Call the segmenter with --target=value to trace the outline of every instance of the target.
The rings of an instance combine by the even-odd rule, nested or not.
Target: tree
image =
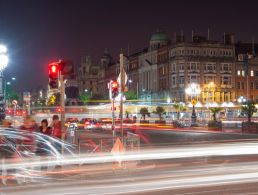
[[[137,95],[136,92],[135,92],[131,90],[128,91],[124,93],[124,94],[126,98],[126,100],[136,100],[137,99]]]
[[[248,121],[250,124],[251,120],[251,119],[254,113],[258,111],[257,110],[255,106],[255,103],[251,101],[248,101],[246,105],[243,105],[241,109],[243,113],[246,113],[248,118]]]
[[[218,113],[223,109],[219,107],[215,107],[213,108],[209,108],[209,109],[212,113],[213,121],[217,121],[216,114],[217,116],[217,112]]]
[[[147,114],[148,117],[150,117],[150,112],[149,112],[147,107],[143,107],[140,109],[140,113],[144,120],[145,120]]]
[[[180,118],[180,112],[185,111],[186,111],[187,108],[185,108],[187,107],[179,103],[175,103],[174,105],[173,103],[173,106],[176,110],[177,116],[177,120],[181,119]]]
[[[91,98],[91,96],[89,92],[83,92],[83,93],[79,95],[79,100],[85,104],[85,103],[89,102],[89,101]]]
[[[14,91],[10,85],[7,85],[6,88],[6,97],[10,104],[13,100],[19,100],[19,96],[17,92],[15,90]]]
[[[159,106],[157,106],[156,109],[157,110],[153,112],[156,114],[158,114],[160,122],[162,120],[162,116],[165,112],[165,109],[163,107]]]
[[[126,118],[130,118],[129,117],[130,112],[127,110],[125,111],[126,117]]]

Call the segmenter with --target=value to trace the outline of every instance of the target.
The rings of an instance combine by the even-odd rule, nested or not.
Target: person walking
[[[48,123],[47,119],[43,119],[41,122],[41,126],[39,128],[39,132],[46,135],[51,135],[52,134],[52,130],[51,129],[48,125]]]
[[[19,129],[27,132],[26,137],[26,139],[18,140],[16,141],[20,142],[18,144],[18,150],[30,150],[30,152],[34,153],[36,148],[35,145],[35,133],[37,128],[35,120],[30,116],[26,116],[24,119],[24,124]]]
[[[51,127],[52,127],[52,134],[50,134],[54,137],[61,139],[62,137],[61,122],[59,119],[59,116],[57,115],[53,115]]]

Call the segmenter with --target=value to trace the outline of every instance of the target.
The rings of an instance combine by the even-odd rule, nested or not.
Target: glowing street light
[[[241,96],[238,98],[238,101],[241,105],[241,103],[245,103],[247,100],[245,97]]]
[[[4,45],[0,45],[0,72],[2,72],[6,67],[8,63],[8,57],[6,53],[7,53],[7,49]]]
[[[2,86],[3,82],[3,72],[5,68],[6,68],[8,63],[7,48],[3,45],[0,44],[0,86]],[[0,120],[3,120],[5,117],[5,113],[4,109],[5,111],[5,102],[3,101],[5,98],[5,89],[4,91],[2,87],[0,89],[0,98],[3,99],[1,100],[0,107]]]
[[[197,97],[195,100],[194,96],[195,97],[201,93],[201,89],[200,89],[199,85],[198,85],[195,83],[191,83],[189,87],[188,88],[187,87],[185,91],[187,95],[190,95],[192,100],[191,101],[191,102],[193,106],[191,120],[191,126],[196,126],[196,118],[197,118],[195,110],[195,106],[197,103]]]

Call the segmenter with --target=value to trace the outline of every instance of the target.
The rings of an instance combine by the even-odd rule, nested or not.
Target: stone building
[[[236,87],[236,99],[237,99],[241,96],[242,96],[247,100],[251,100],[257,102],[258,102],[258,57],[256,57],[256,51],[258,51],[258,44],[250,43],[237,43],[236,46],[236,71],[235,69],[236,81],[235,83]]]
[[[118,67],[119,67],[119,63],[115,63],[112,57],[108,52],[107,49],[106,49],[103,55],[100,60],[100,69],[98,73],[97,90],[97,94],[101,95],[103,97],[108,97],[109,92],[108,91],[108,84],[110,80],[116,80],[118,76],[119,72]]]
[[[235,100],[235,94],[234,89],[235,77],[234,73],[235,69],[235,57],[234,42],[230,40],[222,43],[215,41],[208,40],[204,37],[194,36],[191,42],[181,42],[172,44],[169,52],[170,80],[170,85],[171,99],[177,101],[188,101],[191,99],[185,93],[185,89],[192,83],[199,84],[202,92],[198,100],[204,103],[215,102],[227,102]],[[234,35],[226,35],[230,37]]]
[[[89,92],[92,96],[93,95],[97,93],[97,91],[98,73],[100,69],[101,68],[97,65],[95,65],[93,64],[90,56],[88,56],[86,55],[81,57],[81,63],[79,67],[78,68],[77,81],[79,90],[79,94],[80,94],[85,91]]]

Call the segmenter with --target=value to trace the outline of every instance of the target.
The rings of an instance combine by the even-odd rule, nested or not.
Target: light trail
[[[126,173],[118,176],[113,174],[109,177],[104,177],[87,180],[77,180],[58,182],[43,184],[35,184],[16,187],[12,186],[5,188],[4,192],[11,194],[19,194],[19,195],[35,193],[35,187],[37,190],[37,194],[55,194],[57,195],[66,193],[79,194],[97,194],[101,195],[116,194],[122,194],[146,192],[145,193],[165,190],[191,188],[232,184],[237,184],[249,182],[258,182],[258,165],[255,163],[234,163],[232,164],[228,164],[222,167],[209,165],[205,166],[201,166],[194,168],[187,168],[183,167],[176,169],[172,169],[170,168],[151,171],[147,170],[144,172],[137,172],[133,175]]]
[[[237,142],[235,143],[226,143],[214,145],[215,144],[206,144],[195,146],[192,145],[188,146],[182,146],[174,148],[155,149],[149,150],[142,150],[138,152],[128,152],[124,154],[119,154],[119,152],[115,155],[108,153],[102,153],[91,155],[70,156],[66,156],[55,159],[40,160],[31,158],[22,160],[24,161],[22,162],[15,163],[11,162],[5,163],[4,165],[0,166],[0,170],[3,169],[7,170],[10,169],[34,167],[50,166],[63,165],[61,166],[72,165],[94,164],[103,163],[109,163],[121,161],[123,162],[132,161],[160,160],[165,159],[170,159],[191,158],[200,157],[223,156],[227,156],[258,155],[258,142],[245,143]]]

